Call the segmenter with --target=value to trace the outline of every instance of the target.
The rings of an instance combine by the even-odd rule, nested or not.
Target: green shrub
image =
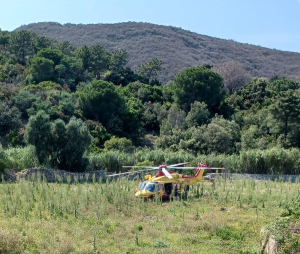
[[[296,196],[298,197],[293,198],[292,202],[291,203],[286,205],[285,207],[285,211],[282,214],[282,216],[291,216],[295,218],[299,218],[300,216],[300,195]]]
[[[221,239],[226,240],[243,240],[244,238],[244,234],[241,232],[231,227],[227,226],[226,227],[219,229],[216,231],[216,235],[220,237]]]
[[[129,153],[133,152],[134,148],[134,147],[132,144],[131,140],[130,140],[126,138],[121,138],[113,137],[113,138],[109,140],[104,143],[104,146],[106,150],[117,150],[123,152],[129,152]]]
[[[8,164],[7,156],[6,155],[4,150],[2,148],[0,143],[0,173],[3,173],[6,168],[7,168]]]
[[[7,159],[7,167],[10,168],[20,171],[21,170],[33,167],[39,166],[39,164],[38,159],[36,155],[35,148],[32,146],[28,146],[24,147],[19,147],[9,148],[5,150],[4,151],[5,155]]]

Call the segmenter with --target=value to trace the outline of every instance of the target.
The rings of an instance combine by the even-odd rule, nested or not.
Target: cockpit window
[[[145,189],[146,190],[152,192],[156,191],[155,190],[155,184],[148,184]]]
[[[139,190],[143,190],[145,186],[147,181],[144,181],[144,182],[140,184],[138,188]]]

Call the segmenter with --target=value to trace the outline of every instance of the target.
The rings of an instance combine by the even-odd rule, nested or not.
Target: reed
[[[88,156],[91,170],[102,169],[112,172],[123,172],[122,165],[138,165],[144,162],[146,162],[151,165],[170,164],[189,161],[192,165],[196,166],[200,162],[210,166],[226,166],[233,173],[266,174],[300,174],[300,149],[294,149],[272,148],[267,150],[254,150],[242,151],[238,154],[229,155],[219,154],[198,154],[197,156],[183,151],[173,152],[162,150],[141,149],[132,154],[124,153],[116,151],[103,152],[97,154],[93,153]]]
[[[146,148],[140,149],[132,153],[128,153],[117,151],[104,151],[100,153],[91,153],[87,155],[89,162],[88,170],[106,170],[109,172],[124,172],[123,165],[138,165],[151,164],[149,165],[171,164],[188,161],[195,166],[200,162],[210,166],[226,166],[232,172],[238,173],[277,174],[300,174],[300,150],[295,148],[289,149],[277,148],[275,147],[267,150],[252,150],[242,151],[238,154],[229,155],[219,154],[201,154],[195,155],[184,151],[172,152],[158,149],[154,150]],[[31,146],[20,147],[4,149],[0,148],[0,172],[7,168],[18,170],[40,166],[35,153],[35,149]],[[80,179],[76,179],[79,181],[85,181],[87,177]]]

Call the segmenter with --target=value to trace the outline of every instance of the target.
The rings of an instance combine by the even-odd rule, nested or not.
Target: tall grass
[[[146,164],[155,165],[166,164],[168,165],[180,162],[191,162],[191,165],[195,166],[200,162],[204,163],[209,166],[227,166],[231,172],[242,173],[273,174],[300,174],[300,150],[295,148],[291,149],[272,148],[267,150],[254,150],[242,151],[238,154],[229,155],[219,154],[213,154],[203,155],[199,154],[196,156],[185,151],[173,152],[162,150],[141,149],[132,154],[116,151],[104,151],[100,153],[91,153],[87,155],[89,160],[88,170],[106,170],[110,172],[121,172],[125,170],[121,166],[128,165]],[[11,168],[16,170],[20,170],[32,167],[39,166],[34,147],[33,146],[22,147],[3,149],[0,150],[0,171],[6,168]]]
[[[169,164],[176,163],[180,161],[184,162],[192,160],[194,156],[186,152],[169,152],[161,150],[156,150],[144,149],[136,152],[132,154],[116,151],[111,151],[99,153],[92,153],[88,156],[90,164],[90,170],[100,169],[104,169],[111,172],[119,172],[123,171],[122,166],[127,165],[134,165],[141,162],[148,161],[155,165],[159,165],[163,163]]]
[[[299,183],[245,180],[225,181],[218,179],[213,183],[203,183],[191,186],[190,191],[183,194],[184,198],[176,197],[168,202],[163,202],[159,199],[143,201],[134,197],[134,189],[137,182],[128,180],[124,178],[108,182],[80,183],[75,184],[49,183],[42,181],[41,177],[37,176],[28,181],[21,181],[16,184],[5,183],[0,185],[0,253],[35,253],[110,253],[160,253],[164,252],[175,253],[216,253],[222,244],[222,253],[258,253],[261,244],[260,231],[261,227],[271,221],[284,210],[285,204],[293,201],[293,197],[299,193],[300,187]]]
[[[256,150],[242,151],[238,154],[229,155],[219,154],[199,155],[195,156],[187,152],[172,152],[161,150],[157,150],[143,149],[138,151],[133,154],[129,154],[116,151],[103,152],[99,154],[89,154],[90,168],[93,169],[104,169],[113,172],[118,172],[122,171],[122,165],[134,165],[148,160],[152,165],[167,164],[190,161],[192,165],[196,166],[200,162],[204,163],[209,166],[227,166],[231,172],[241,173],[274,174],[300,174],[300,150],[295,148],[291,149],[272,148],[267,150]]]

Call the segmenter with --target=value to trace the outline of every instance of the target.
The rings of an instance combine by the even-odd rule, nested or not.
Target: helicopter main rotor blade
[[[164,173],[167,178],[172,179],[173,178],[169,172],[164,168],[162,168],[162,172]]]
[[[150,171],[157,170],[156,168],[151,168],[143,170],[131,171],[121,173],[117,173],[109,175],[106,176],[108,177],[119,176],[124,175],[138,173],[142,172],[146,172]]]
[[[211,167],[171,167],[172,169],[176,169],[191,170],[203,169],[208,170],[216,170],[218,169],[223,170],[226,168]]]
[[[159,167],[145,166],[121,166],[124,168],[145,168],[149,169],[158,170],[159,168]]]
[[[200,168],[196,167],[169,167],[167,168],[176,169],[185,169],[190,170],[195,169],[193,170],[198,169]]]
[[[225,170],[225,168],[221,167],[223,168],[215,167],[199,167],[200,169],[213,170],[217,170],[217,169],[221,170]]]
[[[185,162],[183,163],[175,164],[167,166],[166,168],[176,167],[179,166],[189,164],[189,162]]]

